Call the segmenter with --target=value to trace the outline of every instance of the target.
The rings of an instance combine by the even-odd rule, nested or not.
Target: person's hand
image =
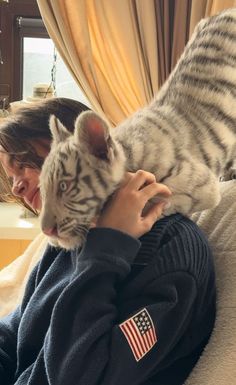
[[[122,185],[115,193],[106,205],[103,211],[97,221],[96,226],[99,227],[107,227],[122,231],[136,238],[137,238],[149,231],[155,222],[162,216],[162,212],[167,202],[163,201],[150,205],[148,209],[144,210],[147,203],[150,199],[159,194],[163,198],[168,200],[168,197],[170,197],[171,193],[167,186],[156,182],[155,176],[151,173],[140,170],[135,173],[126,173],[124,181]]]

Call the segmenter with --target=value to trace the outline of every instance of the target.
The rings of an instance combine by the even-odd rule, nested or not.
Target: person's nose
[[[24,196],[27,190],[27,185],[28,187],[27,181],[23,179],[18,179],[20,180],[15,180],[13,183],[12,191],[13,195],[21,197],[25,197]]]

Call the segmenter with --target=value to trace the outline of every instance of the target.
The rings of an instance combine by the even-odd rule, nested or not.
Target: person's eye
[[[25,168],[25,164],[22,162],[16,161],[18,162],[13,162],[13,167],[19,171],[21,171]]]
[[[13,185],[13,177],[8,177],[8,180],[11,186]]]

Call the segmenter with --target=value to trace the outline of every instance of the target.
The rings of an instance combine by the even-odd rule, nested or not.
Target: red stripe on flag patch
[[[156,333],[152,319],[146,308],[144,308],[133,316],[119,325],[122,331],[126,338],[136,360],[138,361],[145,356],[156,343],[157,341]]]

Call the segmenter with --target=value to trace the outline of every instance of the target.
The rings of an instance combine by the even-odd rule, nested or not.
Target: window
[[[10,101],[20,100],[32,96],[33,90],[33,86],[37,83],[51,83],[51,72],[55,57],[55,51],[53,42],[49,37],[40,15],[36,0],[11,0],[8,2],[1,2],[0,7],[0,101],[2,92],[5,98],[7,93]],[[56,74],[55,79],[56,95],[76,99],[88,105],[90,104],[74,80],[58,53],[56,53]]]
[[[11,0],[8,2],[0,2],[0,46],[2,62],[0,65],[0,88],[4,88],[8,93],[9,101],[21,100],[21,92],[22,80],[20,64],[20,57],[21,49],[20,45],[21,39],[19,32],[19,25],[17,21],[18,17],[40,18],[40,14],[36,0]]]
[[[50,84],[52,80],[51,73],[55,69],[55,82],[56,96],[76,99],[87,105],[90,104],[74,80],[60,56],[58,52],[55,51],[55,47],[51,39],[47,38],[24,37],[23,42],[23,81],[22,98],[27,100],[27,98],[31,96],[33,88],[36,83],[45,83]]]

